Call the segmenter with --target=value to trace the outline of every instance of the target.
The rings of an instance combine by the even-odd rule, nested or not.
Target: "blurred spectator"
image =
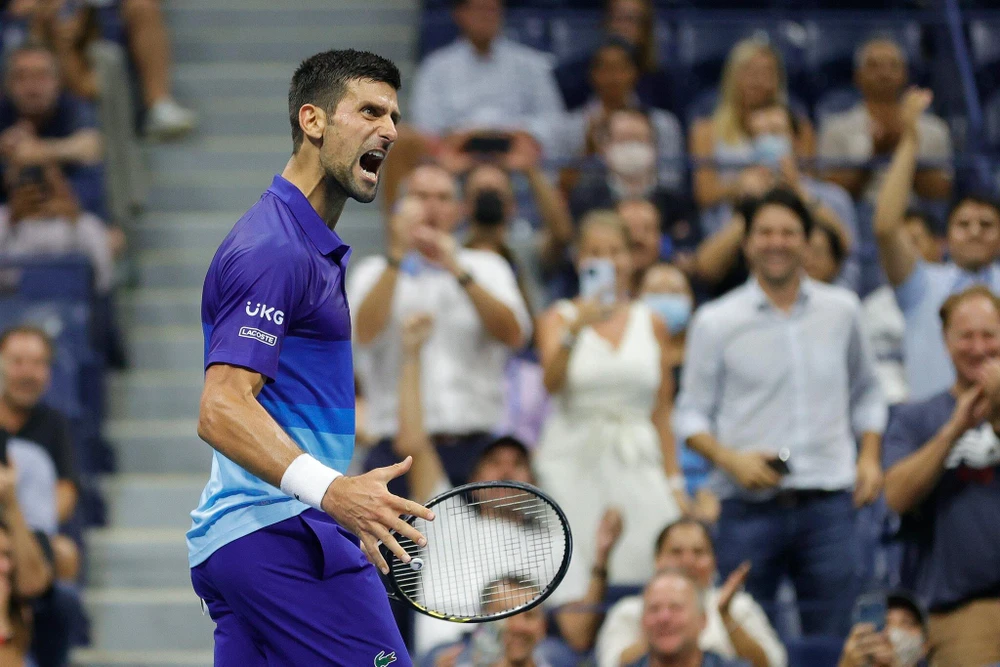
[[[845,645],[838,667],[917,667],[925,664],[923,659],[927,656],[926,614],[920,605],[909,593],[900,590],[891,592],[887,596],[887,609],[884,629],[878,631],[871,623],[859,623],[853,627]]]
[[[650,0],[608,0],[605,4],[604,26],[606,39],[620,39],[632,47],[638,67],[638,79],[635,86],[638,99],[644,105],[663,109],[672,108],[669,78],[659,66],[654,7]],[[593,76],[587,77],[588,68],[593,62],[593,54],[586,55],[561,64],[555,69],[555,76],[568,108],[575,109],[589,100],[597,86]]]
[[[710,295],[720,295],[743,283],[748,275],[747,268],[739,251],[739,242],[742,237],[742,222],[733,211],[741,211],[773,187],[782,186],[794,190],[800,199],[808,204],[814,218],[825,220],[841,234],[843,246],[849,249],[857,235],[856,212],[848,194],[837,186],[812,179],[800,172],[792,151],[800,126],[786,105],[772,104],[750,112],[749,123],[753,144],[753,153],[749,160],[751,166],[744,169],[737,182],[737,190],[740,194],[735,206],[725,203],[718,204],[710,210],[702,212],[700,221],[702,232],[710,237],[699,248],[696,257],[696,274],[709,288]],[[858,258],[850,251],[837,283],[855,290],[860,272]]]
[[[50,164],[40,167],[23,167],[17,170],[8,169],[5,174],[8,181],[7,190],[10,196],[6,205],[0,205],[0,256],[13,257],[30,257],[80,254],[88,258],[94,270],[94,283],[99,294],[107,294],[112,288],[114,269],[108,229],[95,215],[81,210],[75,195],[58,167]]]
[[[13,534],[6,524],[0,521],[0,664],[12,667],[22,667],[31,643],[31,624],[30,611],[17,590],[15,576],[17,569],[16,555]]]
[[[929,398],[898,406],[885,436],[886,499],[890,507],[904,518],[901,531],[908,553],[904,559],[916,593],[929,604],[930,614],[928,636],[933,665],[944,667],[993,664],[1000,661],[1000,525],[995,519],[1000,511],[1000,443],[996,431],[1000,426],[1000,300],[984,286],[975,286],[947,298],[940,313],[945,342],[957,375],[953,386]]]
[[[918,145],[916,155],[929,163],[918,170],[913,183],[914,193],[925,199],[946,199],[951,195],[952,177],[950,164],[952,149],[948,128],[943,120],[922,110],[916,119],[908,120],[902,108],[901,99],[907,84],[907,64],[902,49],[890,39],[880,37],[868,41],[858,49],[855,61],[855,83],[864,99],[851,110],[829,116],[820,131],[819,154],[822,160],[832,162],[824,172],[827,179],[842,186],[856,199],[874,201],[885,177],[885,168],[872,163],[874,159],[891,156],[912,122],[918,129],[912,130]]]
[[[715,586],[716,568],[714,549],[710,532],[704,525],[693,519],[681,519],[665,528],[656,540],[655,571],[673,568],[683,570],[696,584],[706,607],[706,625],[699,637],[698,644],[701,649],[728,658],[743,658],[755,667],[785,667],[787,660],[786,652],[765,613],[749,594],[740,589],[750,566],[743,566],[733,573],[721,587]],[[619,667],[640,657],[647,649],[641,630],[642,596],[630,596],[621,599],[610,609],[598,637],[596,653],[598,667]]]
[[[616,508],[623,514],[624,530],[621,547],[612,554],[607,572],[601,574],[614,584],[643,582],[651,572],[650,561],[641,556],[663,524],[675,519],[688,503],[669,425],[673,394],[667,326],[642,302],[631,300],[632,265],[627,231],[617,213],[596,211],[588,215],[582,223],[577,250],[578,271],[600,272],[607,281],[574,301],[559,301],[539,319],[538,338],[545,384],[553,398],[553,410],[543,430],[535,462],[541,484],[564,509],[574,530],[574,556],[566,577],[553,596],[556,603],[584,598],[591,569],[598,521],[608,507]]]
[[[56,55],[46,47],[36,44],[29,44],[12,51],[6,59],[6,96],[0,102],[0,156],[4,168],[5,196],[10,197],[10,173],[25,167],[34,167],[55,163],[62,168],[83,208],[100,216],[104,213],[102,143],[94,110],[90,105],[62,90]]]
[[[918,120],[931,102],[931,92],[913,89],[904,96],[900,110],[901,136],[879,193],[875,211],[874,228],[881,262],[906,321],[903,356],[911,398],[921,400],[947,388],[954,380],[954,371],[948,359],[937,318],[938,309],[948,296],[975,284],[984,284],[995,292],[1000,291],[1000,268],[996,261],[1000,252],[1000,204],[989,198],[965,195],[956,202],[948,216],[947,243],[950,262],[936,265],[923,260],[903,222],[914,181],[918,152]]]
[[[812,279],[823,283],[834,284],[846,259],[847,251],[840,230],[824,221],[817,219],[809,238],[809,248],[804,265],[806,274]]]
[[[365,466],[378,467],[397,460],[390,443],[398,428],[396,389],[401,358],[403,321],[412,313],[427,312],[436,323],[424,352],[428,370],[424,382],[434,390],[424,392],[427,424],[452,483],[464,483],[482,448],[491,440],[490,433],[502,418],[504,369],[511,352],[521,347],[531,336],[531,322],[514,274],[505,260],[492,252],[459,248],[452,234],[461,214],[454,177],[439,167],[425,164],[412,173],[406,192],[391,220],[387,257],[369,257],[358,264],[347,284],[351,304],[356,304],[354,317],[357,369],[369,395],[369,433],[381,441],[370,451]],[[401,477],[392,487],[397,495],[407,496],[405,483]]]
[[[36,533],[29,525],[24,514],[20,495],[18,491],[18,473],[10,463],[14,457],[10,456],[6,464],[0,462],[0,518],[7,527],[13,542],[14,560],[17,565],[14,575],[15,592],[24,599],[37,598],[50,589],[53,579],[53,572],[43,544],[47,547],[49,542],[43,532]],[[9,453],[12,443],[15,451],[30,451],[32,444],[21,442],[25,447],[19,448],[19,442],[0,430],[0,445]],[[22,457],[22,461],[28,461],[30,457]],[[32,508],[33,512],[43,508]]]
[[[747,590],[772,612],[778,583],[787,575],[795,585],[804,633],[846,633],[857,558],[853,542],[856,508],[874,502],[881,490],[880,437],[887,416],[869,349],[860,329],[860,305],[856,296],[842,288],[820,284],[802,275],[813,219],[804,204],[791,192],[775,189],[748,211],[745,248],[753,278],[720,300],[704,305],[696,314],[690,331],[681,387],[673,420],[676,437],[713,463],[712,487],[722,497],[718,550],[720,573],[726,577],[746,559],[755,564],[747,579]]]
[[[556,262],[563,256],[573,237],[573,226],[565,203],[539,167],[539,153],[535,144],[525,137],[519,137],[502,166],[491,162],[479,163],[466,176],[464,191],[465,206],[468,218],[467,248],[494,252],[504,258],[514,271],[523,297],[532,313],[540,311],[546,301],[542,281],[543,266]],[[536,233],[529,221],[517,216],[517,205],[510,173],[520,173],[526,176],[536,206],[540,213],[542,229]]]
[[[891,285],[884,285],[864,298],[862,305],[865,330],[876,359],[876,368],[887,402],[892,405],[906,401],[909,395],[909,388],[904,361],[905,320]],[[935,226],[928,214],[916,209],[908,209],[904,214],[901,229],[907,236],[919,259],[930,264],[940,264],[943,259],[943,242],[935,233]]]
[[[696,582],[687,574],[679,570],[668,569],[655,573],[644,590],[641,620],[642,638],[646,646],[645,655],[636,662],[630,663],[629,667],[671,667],[675,665],[687,667],[747,667],[749,663],[742,660],[730,660],[713,653],[704,651],[699,646],[699,639],[706,625],[706,613],[705,602],[699,594]]]
[[[609,115],[617,111],[641,108],[636,89],[640,71],[637,56],[630,44],[620,38],[612,38],[599,47],[592,57],[589,68],[595,95],[584,107],[557,119],[551,135],[553,145],[549,151],[550,157],[565,160],[586,158],[596,154],[602,141],[601,133],[607,132]],[[655,162],[660,184],[671,190],[678,191],[683,184],[685,167],[683,137],[680,124],[674,114],[661,109],[649,108],[644,110],[652,129]],[[643,136],[641,149],[633,145],[628,149],[617,151],[626,155],[630,149],[640,163],[647,150]],[[584,161],[583,169],[589,165]]]
[[[639,286],[648,270],[661,260],[664,254],[670,256],[670,251],[664,253],[664,244],[669,248],[670,241],[664,237],[661,229],[658,210],[652,202],[644,199],[630,199],[619,202],[616,208],[629,233],[633,272],[630,288],[630,294],[637,294]]]
[[[509,434],[533,448],[537,445],[542,430],[551,408],[551,401],[544,385],[544,373],[533,348],[529,348],[510,358],[506,366],[504,376],[504,417],[494,430],[499,434]]]
[[[762,170],[753,168],[755,147],[752,139],[751,114],[760,108],[788,104],[786,77],[779,53],[766,41],[747,39],[736,44],[731,51],[724,69],[717,106],[711,118],[695,120],[690,133],[690,151],[696,162],[693,185],[695,203],[704,210],[722,203],[735,203],[745,192],[744,181],[763,181]],[[799,118],[792,153],[802,159],[811,159],[815,152],[815,138],[812,126],[806,118]],[[765,184],[756,188],[759,193],[767,189]]]

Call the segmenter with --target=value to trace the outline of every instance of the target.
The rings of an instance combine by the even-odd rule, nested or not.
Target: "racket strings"
[[[546,593],[560,569],[565,556],[566,528],[556,511],[546,500],[522,488],[493,486],[449,497],[433,507],[438,518],[430,523],[417,518],[413,524],[427,539],[427,546],[422,548],[404,537],[399,543],[412,558],[420,558],[424,563],[419,570],[394,559],[392,564],[393,576],[402,594],[428,611],[450,617],[469,618],[487,618],[527,606]]]

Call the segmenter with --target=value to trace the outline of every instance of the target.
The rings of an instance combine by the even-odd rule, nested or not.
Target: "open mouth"
[[[386,156],[386,152],[381,150],[370,150],[362,155],[359,162],[361,168],[365,176],[372,181],[377,181],[378,172]]]

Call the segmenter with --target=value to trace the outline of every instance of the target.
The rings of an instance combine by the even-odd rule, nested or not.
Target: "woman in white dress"
[[[578,246],[577,268],[597,260],[610,261],[615,266],[614,299],[581,299],[557,302],[542,316],[537,333],[546,388],[552,395],[552,412],[543,429],[534,463],[540,484],[565,510],[575,539],[571,570],[552,598],[558,604],[573,600],[585,601],[605,584],[643,584],[652,573],[651,546],[664,526],[678,518],[687,501],[669,424],[674,385],[669,370],[669,334],[663,322],[642,302],[629,300],[632,267],[627,230],[617,213],[599,210],[583,218]],[[617,508],[624,520],[623,534],[612,554],[600,553],[595,537],[600,520],[607,508]]]

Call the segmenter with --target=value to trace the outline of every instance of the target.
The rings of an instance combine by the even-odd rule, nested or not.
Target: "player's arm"
[[[256,476],[310,505],[324,511],[360,538],[369,559],[385,573],[388,568],[378,549],[378,542],[382,541],[405,563],[410,558],[388,531],[393,530],[423,545],[426,541],[418,531],[398,517],[409,513],[432,521],[433,513],[422,506],[389,493],[386,486],[389,481],[405,473],[410,467],[412,459],[358,476],[343,476],[302,451],[255,399],[266,381],[260,373],[227,364],[213,364],[206,371],[205,387],[201,398],[198,431],[200,437],[225,456]]]

